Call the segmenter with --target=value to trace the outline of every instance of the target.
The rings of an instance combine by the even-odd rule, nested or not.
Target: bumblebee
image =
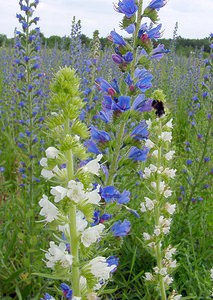
[[[155,110],[155,113],[158,118],[159,116],[159,118],[165,114],[165,111],[163,102],[158,100],[153,100],[152,102],[152,106]]]

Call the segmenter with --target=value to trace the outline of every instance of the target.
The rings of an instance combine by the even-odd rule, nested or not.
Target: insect
[[[165,114],[164,105],[162,101],[157,100],[153,100],[152,102],[152,106],[155,110],[155,113],[157,117],[160,117]]]

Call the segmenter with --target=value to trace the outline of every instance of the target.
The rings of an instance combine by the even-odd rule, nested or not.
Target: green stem
[[[112,162],[110,166],[108,179],[107,180],[106,185],[113,185],[114,181],[114,179],[118,166],[118,161],[121,147],[123,143],[123,138],[126,122],[124,119],[120,125],[120,128],[118,129],[118,133],[116,137],[116,144],[115,149],[113,153],[113,157]]]
[[[73,290],[73,295],[76,296],[80,297],[80,280],[79,259],[79,239],[77,230],[76,219],[76,206],[73,204],[71,204],[69,213],[69,217],[70,239],[70,245],[71,253],[73,257],[73,261],[71,269],[72,275],[71,285]],[[72,179],[73,179],[74,171],[74,160],[72,151],[71,149],[66,152],[67,166],[67,173],[68,181]],[[68,118],[65,123],[65,130],[66,134],[69,134],[69,124],[70,120]]]

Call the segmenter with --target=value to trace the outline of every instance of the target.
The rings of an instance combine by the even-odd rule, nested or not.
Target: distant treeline
[[[160,43],[165,45],[165,48],[174,50],[177,54],[189,56],[191,53],[196,52],[202,50],[205,52],[210,52],[209,42],[209,38],[197,39],[187,39],[179,36],[174,39],[159,39],[156,45]],[[68,36],[62,37],[55,35],[49,37],[45,37],[41,32],[41,43],[43,47],[49,48],[53,48],[57,47],[59,49],[69,50],[70,44],[70,37]],[[0,34],[0,47],[5,46],[7,47],[13,45],[14,41],[14,38],[7,38],[7,36],[3,34]],[[81,34],[80,37],[81,43],[86,47],[90,47],[92,39],[88,37],[84,34]],[[100,37],[100,42],[102,50],[106,47],[111,46],[111,42],[106,38]]]

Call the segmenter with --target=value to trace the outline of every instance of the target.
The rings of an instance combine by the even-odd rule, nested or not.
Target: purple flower
[[[116,7],[115,5],[114,7],[117,12],[125,14],[125,15],[127,18],[131,18],[137,11],[138,10],[138,6],[136,5],[135,0],[122,0],[124,1],[119,1]]]
[[[145,161],[147,158],[147,156],[149,152],[149,148],[145,147],[143,149],[139,149],[139,148],[133,146],[133,148],[132,146],[129,152],[129,156],[128,156],[129,158],[134,160],[135,161]]]
[[[149,133],[147,129],[148,127],[145,121],[142,121],[139,125],[135,127],[131,134],[132,137],[137,140],[143,140],[148,138],[148,135]]]
[[[120,237],[125,236],[129,233],[131,228],[131,224],[130,221],[129,221],[125,219],[123,222],[120,220],[114,223],[114,224],[111,229],[112,232],[114,236]]]

